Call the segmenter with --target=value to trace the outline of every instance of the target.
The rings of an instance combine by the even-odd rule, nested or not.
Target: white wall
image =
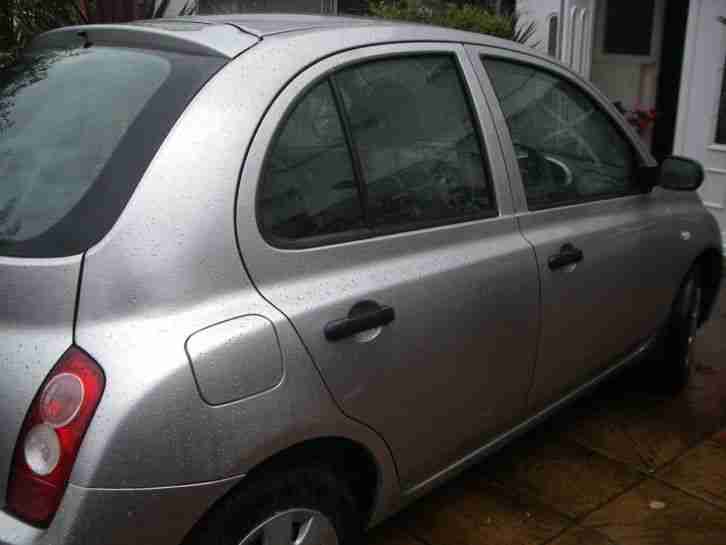
[[[604,55],[602,49],[605,29],[604,4],[602,0],[598,6],[595,28],[595,37],[592,73],[592,81],[601,88],[612,101],[621,101],[629,109],[637,108],[645,109],[654,108],[656,103],[657,81],[661,51],[662,34],[665,5],[665,0],[656,0],[655,5],[653,36],[653,54],[649,57],[638,57],[626,55]]]
[[[522,24],[525,25],[534,20],[537,26],[536,33],[531,40],[532,44],[539,42],[536,48],[539,52],[547,53],[548,29],[547,21],[549,15],[554,14],[559,15],[561,0],[517,0],[516,10],[522,14]]]
[[[593,36],[596,0],[517,0],[517,9],[522,15],[524,25],[530,21],[535,21],[537,25],[536,37],[532,40],[540,42],[536,49],[546,53],[548,49],[550,17],[554,15],[558,16],[558,40],[556,57],[586,78],[590,78]]]
[[[726,17],[726,0],[691,0],[685,50],[685,60],[681,87],[674,153],[691,157],[701,162],[706,169],[706,179],[700,191],[702,200],[718,220],[726,240],[726,145],[718,145],[714,143],[718,110],[726,58],[726,26],[717,20],[718,16]]]

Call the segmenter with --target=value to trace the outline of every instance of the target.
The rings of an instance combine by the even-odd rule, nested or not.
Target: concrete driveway
[[[646,545],[726,545],[726,289],[723,290],[715,313],[697,340],[695,368],[689,387],[675,399],[654,394],[643,371],[635,367],[555,417],[551,421],[413,505],[375,531],[368,537],[368,545]]]

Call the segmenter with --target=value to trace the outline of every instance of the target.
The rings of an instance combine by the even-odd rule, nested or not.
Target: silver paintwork
[[[72,343],[74,311],[81,264],[81,256],[68,258],[50,259],[24,259],[0,257],[0,352],[0,508],[5,504],[7,480],[15,443],[27,410],[39,387],[54,364]]]
[[[232,58],[238,55],[256,43],[259,39],[249,34],[240,32],[238,28],[230,25],[208,25],[200,24],[194,29],[178,27],[173,31],[152,23],[140,24],[128,23],[130,24],[105,24],[64,27],[41,35],[33,40],[31,48],[67,47],[70,35],[78,35],[82,30],[90,42],[101,42],[108,45],[119,44],[126,46],[142,46],[200,55],[206,55]]]
[[[721,248],[720,233],[696,195],[666,191],[533,213],[528,211],[507,129],[478,56],[482,50],[548,67],[572,79],[612,112],[597,92],[560,66],[505,41],[432,27],[317,18],[241,16],[229,21],[197,17],[207,30],[185,33],[192,44],[150,25],[133,38],[232,56],[258,42],[223,68],[192,101],[156,155],[119,220],[103,240],[86,253],[79,287],[81,256],[59,260],[0,260],[0,289],[8,304],[0,313],[3,329],[0,360],[4,373],[0,388],[0,486],[4,495],[11,453],[23,415],[46,374],[73,340],[98,361],[106,373],[107,387],[78,457],[60,511],[47,531],[35,530],[0,511],[0,545],[88,543],[101,534],[106,544],[137,543],[176,544],[208,507],[263,461],[307,440],[334,436],[362,446],[374,459],[379,473],[371,524],[375,524],[642,354],[694,259],[707,247]],[[319,248],[284,251],[263,241],[254,219],[255,196],[264,156],[277,125],[296,96],[319,77],[345,64],[376,56],[442,50],[456,56],[479,115],[499,206],[499,217]],[[244,378],[262,371],[259,360],[248,370],[226,354],[222,366],[204,368],[209,401],[245,397],[216,407],[202,399],[190,361],[200,370],[226,339],[246,338],[245,354],[259,350],[253,337],[212,327],[255,315],[272,325],[280,347],[270,368],[284,369],[280,383],[248,398]],[[352,305],[365,297],[394,307],[397,319],[364,344],[351,339],[328,344],[322,333],[326,322],[346,315]],[[571,272],[545,270],[541,260],[564,240],[582,244],[586,260]],[[207,342],[186,351],[197,334]],[[687,229],[693,235],[686,242],[678,235]],[[640,146],[646,165],[654,162]],[[78,286],[77,319],[73,313]],[[220,44],[210,37],[221,31]]]
[[[596,376],[572,390],[546,407],[538,411],[532,411],[525,420],[503,433],[495,437],[490,441],[416,486],[406,491],[404,495],[404,505],[409,504],[455,476],[461,473],[485,457],[492,454],[513,440],[545,421],[558,411],[582,396],[586,394],[603,382],[629,366],[634,364],[641,360],[655,344],[656,337],[652,337],[637,347],[630,353]]]
[[[266,391],[279,384],[283,376],[282,355],[276,333],[271,322],[262,316],[251,316],[247,315],[232,319],[206,328],[190,336],[186,344],[191,364],[202,398],[211,405],[219,405],[243,399]]]
[[[231,24],[243,31],[261,38],[278,34],[314,30],[326,28],[339,28],[344,25],[347,29],[354,26],[379,26],[386,24],[384,21],[361,17],[348,17],[307,14],[273,13],[267,13],[263,15],[237,14],[213,15],[195,15],[168,19],[174,21],[193,21],[208,24]]]
[[[216,500],[241,481],[241,476],[227,479],[184,486],[117,489],[86,488],[71,484],[66,491],[61,508],[52,525],[46,530],[40,530],[19,521],[10,515],[0,510],[0,545],[93,545],[97,544],[112,545],[180,543],[190,528]]]

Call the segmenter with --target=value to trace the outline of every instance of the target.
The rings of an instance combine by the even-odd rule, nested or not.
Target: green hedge
[[[477,6],[467,4],[459,5],[444,2],[415,0],[374,0],[369,5],[369,13],[373,16],[386,19],[423,23],[486,34],[523,43],[527,43],[535,32],[535,24],[531,23],[521,27],[518,14],[506,15],[499,15],[487,9]]]

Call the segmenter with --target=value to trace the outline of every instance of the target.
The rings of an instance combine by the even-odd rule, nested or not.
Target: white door
[[[584,77],[589,80],[592,61],[592,41],[594,25],[595,0],[564,0],[562,4],[562,12],[560,18],[563,22],[561,38],[560,60]]]
[[[724,66],[726,62],[726,26],[718,17],[726,17],[726,2],[722,0],[691,0],[686,40],[684,69],[682,80],[674,154],[688,156],[701,161],[706,171],[706,179],[699,192],[704,203],[716,217],[726,240],[726,96]]]

